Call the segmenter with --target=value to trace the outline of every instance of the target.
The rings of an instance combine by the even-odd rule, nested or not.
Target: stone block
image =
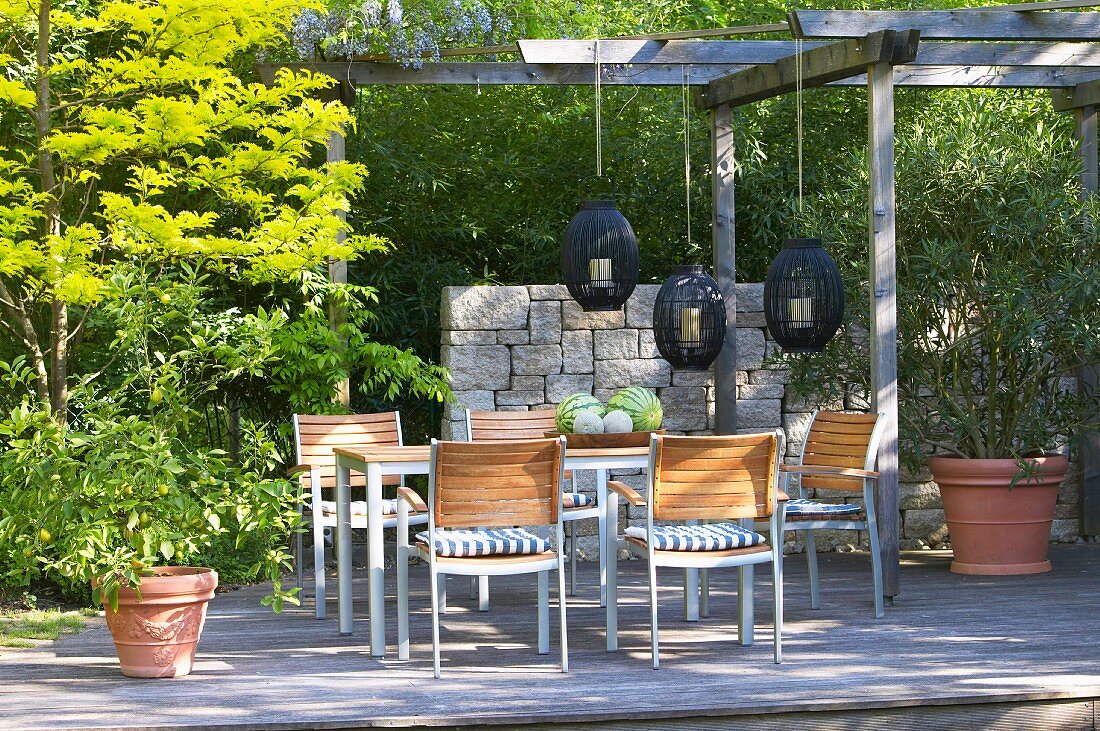
[[[789,383],[790,377],[789,371],[785,369],[760,369],[749,372],[749,383],[755,385],[784,384]]]
[[[746,384],[750,382],[750,378],[749,371],[740,370],[736,371],[735,383],[738,385],[742,385]]]
[[[652,329],[643,329],[639,331],[639,357],[644,358],[660,358],[661,356],[656,344],[654,334]]]
[[[548,375],[561,373],[563,362],[562,347],[558,345],[520,345],[512,347],[511,360],[512,373],[519,375]]]
[[[466,440],[466,425],[464,420],[460,421],[456,420],[444,419],[441,424],[441,439],[446,440]]]
[[[526,405],[510,405],[498,405],[497,410],[500,411],[505,411],[520,412],[529,410],[529,407]]]
[[[636,328],[652,328],[654,308],[656,297],[661,285],[638,285],[626,303],[625,323],[627,327]]]
[[[574,300],[567,300],[562,303],[563,329],[568,330],[601,330],[618,329],[624,326],[625,318],[623,310],[604,312],[584,312],[580,305]]]
[[[942,503],[938,489],[934,482],[899,482],[899,506],[901,510],[942,509]]]
[[[619,389],[615,388],[594,388],[593,395],[602,402],[606,403],[609,399],[617,393]]]
[[[765,353],[765,342],[763,332],[754,328],[738,328],[736,332],[737,366],[738,370],[750,370],[759,369],[764,361]]]
[[[638,331],[633,329],[621,329],[619,330],[598,330],[593,333],[594,341],[594,356],[596,360],[617,360],[634,359],[638,357]]]
[[[1077,503],[1059,503],[1055,506],[1054,517],[1057,519],[1079,519],[1080,515],[1079,509]]]
[[[442,330],[440,340],[442,345],[485,345],[496,344],[496,331],[490,330],[485,330],[481,331],[475,330]]]
[[[942,509],[917,509],[903,511],[902,515],[903,531],[903,537],[913,539],[920,538],[931,544],[939,543],[947,540],[948,532]]]
[[[575,331],[564,331],[561,336],[561,344],[563,355],[563,372],[569,374],[589,374],[594,372],[593,343],[593,332],[582,330]]]
[[[511,390],[543,390],[545,386],[545,378],[542,376],[513,376],[511,380]]]
[[[530,341],[530,333],[526,330],[497,330],[497,343],[507,345],[528,344]]]
[[[530,337],[530,342],[534,344],[557,344],[561,342],[562,326],[561,304],[557,301],[536,301],[531,304],[529,325]]]
[[[713,387],[714,383],[714,370],[704,371],[674,370],[672,374],[672,386],[690,386]]]
[[[544,402],[544,391],[540,390],[535,391],[531,390],[510,390],[496,392],[496,403],[498,407],[509,406],[527,406]]]
[[[707,429],[706,408],[706,388],[697,386],[685,387],[672,386],[658,390],[658,394],[664,411],[663,427],[670,430],[687,431],[703,430]]]
[[[738,311],[735,325],[739,328],[758,328],[762,329],[766,327],[766,319],[763,312],[744,312]]]
[[[570,295],[565,285],[555,284],[557,285],[527,285],[529,296],[531,301],[564,300],[569,299]]]
[[[441,306],[441,327],[445,330],[475,330],[526,329],[530,302],[528,288],[521,286],[443,287]]]
[[[1078,519],[1055,519],[1052,524],[1051,533],[1051,540],[1059,542],[1076,542],[1079,537],[1079,529],[1080,525]]]
[[[570,395],[577,393],[591,393],[593,386],[593,375],[578,375],[566,374],[564,375],[551,375],[546,378],[546,401],[551,404],[558,404]]]
[[[501,390],[509,388],[511,374],[509,349],[502,345],[466,345],[462,346],[441,346],[440,364],[449,369],[452,379],[452,389],[459,391],[490,390]]]
[[[746,312],[763,312],[764,308],[764,302],[763,298],[764,288],[763,283],[739,283],[735,285],[735,292],[738,313]]]
[[[446,420],[465,421],[465,410],[469,409],[473,411],[492,411],[496,408],[495,399],[495,393],[491,391],[480,390],[478,391],[454,391],[454,401],[446,403],[444,418]]]
[[[605,360],[596,362],[595,377],[595,387],[605,389],[617,389],[629,386],[639,386],[651,388],[657,388],[671,385],[671,367],[665,360],[630,359],[628,360]]]
[[[737,420],[739,429],[759,430],[776,428],[782,426],[781,402],[777,399],[763,399],[751,401],[739,401],[737,405]]]
[[[784,386],[779,384],[755,385],[743,385],[738,387],[738,398],[745,400],[774,399],[782,399],[784,392]]]
[[[824,397],[812,395],[808,397],[804,396],[797,396],[793,394],[785,394],[783,399],[784,403],[784,411],[789,412],[810,412],[816,409],[838,411],[843,410],[844,406],[842,399],[837,398],[825,399]]]

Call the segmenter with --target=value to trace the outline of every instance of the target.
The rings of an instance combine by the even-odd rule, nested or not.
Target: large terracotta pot
[[[1047,557],[1051,528],[1059,487],[1067,472],[1068,460],[1061,455],[1027,459],[1039,469],[1030,479],[1021,477],[1015,486],[1009,487],[1020,471],[1018,463],[1012,459],[967,459],[952,457],[932,457],[929,462],[933,478],[939,486],[954,555],[951,571],[964,574],[995,575],[1031,574],[1049,571],[1052,567]]]
[[[118,611],[105,604],[105,614],[120,661],[122,673],[129,677],[156,678],[183,676],[191,672],[198,642],[205,619],[208,601],[214,596],[219,576],[212,569],[188,567],[157,567],[154,574],[141,579],[141,598],[133,588],[119,589]]]

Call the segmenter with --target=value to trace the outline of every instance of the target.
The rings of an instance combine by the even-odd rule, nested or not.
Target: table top
[[[427,462],[430,458],[430,445],[417,445],[415,446],[381,446],[368,449],[353,449],[335,448],[334,454],[363,462],[380,463],[405,462]],[[648,456],[649,447],[618,447],[620,448],[566,449],[566,460],[571,457],[588,459],[605,457],[614,458]]]

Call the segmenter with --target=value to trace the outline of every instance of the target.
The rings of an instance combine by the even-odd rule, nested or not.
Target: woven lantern
[[[819,238],[792,238],[786,240],[784,247],[772,263],[765,279],[764,306],[767,328],[775,340],[786,352],[801,353],[820,352],[841,326],[845,304],[843,283],[839,269],[830,255],[823,249]]]
[[[701,265],[676,266],[672,273],[659,290],[654,307],[653,320],[654,336],[659,353],[674,367],[689,370],[707,370],[722,350],[726,328],[725,302],[717,284]]]
[[[639,274],[639,254],[637,240],[630,223],[617,208],[613,200],[592,200],[584,202],[582,209],[573,218],[566,229],[561,249],[561,262],[564,281],[572,297],[587,311],[612,311],[621,309],[636,287]]]

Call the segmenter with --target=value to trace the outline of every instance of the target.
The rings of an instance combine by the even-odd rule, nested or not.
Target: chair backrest
[[[546,431],[556,431],[555,412],[549,409],[543,410],[507,412],[487,411],[473,411],[466,409],[467,440],[474,441],[520,439],[542,439],[546,437]]]
[[[320,488],[335,488],[335,457],[333,451],[337,447],[349,449],[384,446],[403,446],[399,411],[371,414],[331,415],[295,414],[293,418],[298,464],[316,465],[320,470]],[[365,485],[365,475],[353,472],[351,485],[356,486]],[[386,475],[383,479],[383,485],[400,485],[400,478]],[[302,473],[303,484],[311,489],[309,482],[310,474]]]
[[[885,422],[883,414],[818,411],[813,414],[801,454],[801,464],[811,466],[830,466],[866,470],[874,470]],[[819,488],[844,490],[861,489],[862,478],[805,475],[801,479],[803,488]]]
[[[782,432],[776,430],[771,432],[713,437],[653,435],[651,446],[652,495],[649,501],[654,520],[722,519],[759,518],[770,517],[777,498],[779,461],[783,437]]]
[[[520,441],[461,442],[432,442],[429,494],[430,521],[431,527],[450,528],[499,527],[550,525],[559,523],[561,511],[564,445],[561,440],[552,438]]]

